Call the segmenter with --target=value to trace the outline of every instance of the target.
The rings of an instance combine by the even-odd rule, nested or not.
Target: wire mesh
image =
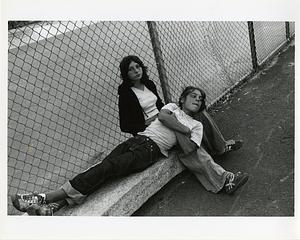
[[[140,56],[148,67],[149,75],[157,84],[159,81],[146,23],[142,22],[55,22],[49,23],[45,22],[42,26],[28,26],[10,33],[9,40],[8,67],[8,171],[9,195],[19,192],[44,191],[56,188],[76,174],[98,161],[120,142],[129,136],[119,131],[117,99],[117,87],[121,82],[118,69],[120,60],[128,54],[135,54]],[[13,208],[9,207],[9,212],[14,213]]]
[[[258,64],[261,64],[275,51],[284,43],[286,42],[286,35],[285,22],[255,22],[253,23],[256,46]]]
[[[146,22],[111,22],[55,21],[53,22],[40,22],[9,31],[8,58],[8,196],[20,192],[44,192],[58,187],[73,176],[100,160],[118,144],[130,136],[129,134],[121,133],[119,129],[117,88],[121,81],[119,74],[119,62],[125,56],[131,54],[138,55],[148,68],[149,77],[156,83],[160,96],[162,92],[149,33]],[[204,89],[208,97],[208,103],[212,103],[226,91],[252,71],[251,55],[247,22],[157,22],[157,29],[173,102],[177,100],[182,89],[188,85],[195,85]],[[255,23],[255,35],[259,53],[260,62],[280,45],[285,35],[284,23],[264,23]],[[18,215],[9,202],[8,213]]]
[[[170,87],[173,100],[177,100],[183,88],[188,85],[196,85],[206,90],[208,102],[211,103],[225,91],[231,87],[243,77],[251,71],[251,59],[248,30],[246,22],[158,22],[158,28],[160,40]]]

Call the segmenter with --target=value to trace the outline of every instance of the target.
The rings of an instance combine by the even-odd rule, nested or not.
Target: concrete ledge
[[[62,216],[130,216],[145,203],[148,199],[165,185],[169,181],[183,170],[184,168],[180,162],[176,153],[172,151],[168,158],[164,158],[142,172],[134,174],[124,178],[106,184],[94,193],[89,196],[83,204],[75,206],[69,206],[58,211],[55,215]]]

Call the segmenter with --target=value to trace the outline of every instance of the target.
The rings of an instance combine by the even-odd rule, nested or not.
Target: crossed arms
[[[173,130],[174,130],[177,140],[184,153],[187,154],[197,149],[198,147],[194,142],[190,140],[191,135],[192,131],[187,127],[179,122],[175,116],[171,111],[166,109],[162,109],[158,115],[158,119],[167,127]]]

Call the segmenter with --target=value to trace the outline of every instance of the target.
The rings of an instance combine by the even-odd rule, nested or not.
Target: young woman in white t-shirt
[[[152,92],[148,89],[145,83],[150,81],[147,73],[147,69],[138,57],[129,55],[123,58],[120,64],[121,77],[123,81],[119,88],[119,103],[120,125],[122,131],[136,135],[139,131],[143,131],[156,117],[159,110],[156,105],[161,106],[162,103],[157,93],[155,85],[151,81]],[[228,176],[234,177],[232,173],[226,171],[220,166],[214,162],[211,156],[220,155],[232,151],[237,150],[241,147],[243,142],[240,140],[225,140],[217,125],[207,111],[205,102],[206,96],[205,92],[201,89],[197,88],[201,95],[201,102],[200,111],[194,115],[194,119],[202,123],[203,127],[203,134],[201,146],[193,155],[181,155],[181,160],[196,176],[200,182],[204,185],[206,189],[215,193],[220,191],[223,187]],[[181,144],[182,149],[189,146],[185,144]],[[190,90],[195,89],[192,86]]]
[[[197,148],[201,150],[202,131],[203,127],[201,123],[192,117],[200,110],[202,96],[200,90],[194,87],[189,87],[183,91],[179,101],[179,107],[175,104],[170,103],[163,107],[159,114],[158,118],[154,120],[146,130],[120,144],[101,162],[96,164],[68,181],[61,187],[53,191],[46,193],[38,193],[16,194],[11,198],[14,207],[20,211],[26,212],[31,215],[51,215],[62,206],[69,204],[81,204],[87,196],[99,189],[106,180],[128,175],[145,169],[160,159],[161,155],[165,153],[170,149],[179,141],[182,146],[188,146],[193,153]],[[248,175],[244,173],[230,174],[224,170],[224,176],[227,176],[223,186],[228,194],[234,191],[248,180]]]

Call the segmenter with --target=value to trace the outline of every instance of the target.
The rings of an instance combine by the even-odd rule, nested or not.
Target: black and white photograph
[[[65,230],[70,227],[74,229],[73,235],[48,235],[52,239],[81,239],[75,233],[85,219],[93,221],[87,228],[93,228],[89,235],[82,235],[87,239],[118,239],[108,233],[92,235],[94,231],[109,227],[121,235],[114,223],[136,224],[151,231],[148,227],[162,221],[165,231],[172,228],[172,234],[142,235],[146,239],[200,239],[201,234],[192,231],[182,238],[182,229],[222,220],[229,232],[217,233],[206,237],[237,239],[234,231],[238,231],[239,225],[230,225],[237,222],[247,229],[246,225],[256,224],[267,219],[278,223],[258,227],[268,232],[275,227],[281,239],[296,237],[296,215],[295,100],[295,39],[296,25],[294,16],[270,20],[249,18],[244,20],[211,19],[207,20],[146,18],[138,19],[104,19],[99,15],[99,20],[64,18],[60,20],[37,18],[8,18],[6,22],[5,54],[6,76],[6,107],[6,136],[5,183],[4,203],[6,220],[20,223],[27,225],[38,223],[43,228],[51,228],[52,222]],[[266,233],[257,234],[255,229],[248,229],[254,236],[267,237]],[[15,239],[29,238],[19,231]],[[213,234],[216,229],[212,226],[204,231]],[[13,239],[6,230],[3,239]],[[124,239],[141,239],[139,234]],[[289,237],[283,234],[291,229]],[[279,221],[286,221],[286,228]],[[222,223],[218,222],[214,225],[218,228]]]

